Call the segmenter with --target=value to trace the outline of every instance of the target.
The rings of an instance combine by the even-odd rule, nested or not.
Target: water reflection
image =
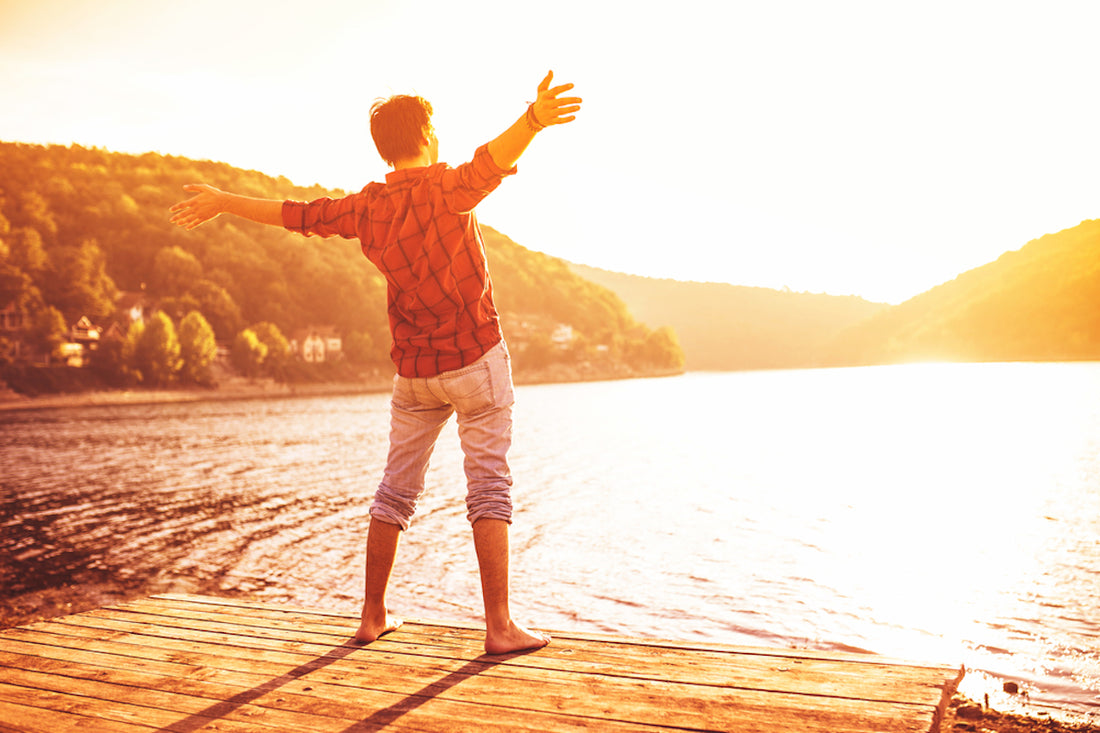
[[[512,463],[516,480],[513,577],[517,613],[544,627],[746,643],[865,649],[900,657],[959,663],[1034,685],[1032,699],[1091,704],[1100,687],[1097,568],[1100,530],[1100,364],[927,365],[861,369],[690,375],[673,379],[520,388]],[[0,413],[0,586],[10,596],[74,582],[123,584],[126,588],[234,593],[355,612],[361,597],[362,551],[369,500],[386,458],[388,395],[359,397]],[[480,616],[480,590],[464,507],[461,456],[453,424],[443,434],[428,477],[429,492],[399,554],[390,601],[409,615],[444,618]]]

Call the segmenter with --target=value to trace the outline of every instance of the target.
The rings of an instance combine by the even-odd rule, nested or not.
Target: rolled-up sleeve
[[[356,205],[357,195],[352,195],[340,199],[320,198],[310,202],[288,200],[284,202],[282,210],[283,225],[287,229],[307,236],[314,235],[324,237],[339,236],[350,239],[358,236],[357,226],[359,218]]]
[[[455,213],[466,213],[475,208],[477,204],[496,188],[504,177],[515,174],[517,170],[516,165],[507,170],[498,167],[489,152],[487,143],[478,148],[472,160],[453,169],[449,169],[445,172],[442,183],[443,192],[448,208]]]

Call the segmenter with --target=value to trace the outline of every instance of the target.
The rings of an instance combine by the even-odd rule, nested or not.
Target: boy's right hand
[[[212,186],[205,184],[188,184],[183,187],[186,191],[196,192],[195,196],[174,205],[169,209],[174,213],[169,222],[190,230],[214,218],[225,211],[223,200],[224,192]]]

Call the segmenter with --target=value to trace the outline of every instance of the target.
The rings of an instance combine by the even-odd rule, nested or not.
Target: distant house
[[[90,353],[98,348],[104,329],[93,324],[87,316],[82,316],[77,322],[70,327],[69,341],[60,345],[60,354],[62,359],[68,366],[83,367],[88,363]]]
[[[126,332],[117,321],[112,321],[109,327],[102,331],[100,339],[101,342],[114,341],[125,341],[126,337]]]
[[[333,327],[329,326],[301,329],[293,333],[290,341],[291,351],[304,361],[311,363],[318,363],[332,360],[342,352],[342,341]]]
[[[124,291],[120,293],[116,302],[116,308],[126,321],[127,324],[144,320],[146,312],[150,310],[151,303],[144,291]]]
[[[568,349],[574,338],[574,331],[571,325],[564,324],[559,324],[552,333],[550,337],[551,342],[555,344],[560,349]]]
[[[70,339],[74,342],[82,345],[90,350],[94,350],[98,344],[104,329],[100,327],[93,325],[87,316],[82,316],[76,324],[73,324],[70,330]]]

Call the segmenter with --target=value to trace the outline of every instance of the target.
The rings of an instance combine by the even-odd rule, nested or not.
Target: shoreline
[[[27,396],[8,389],[0,389],[0,412],[60,408],[177,403],[299,397],[332,397],[387,393],[392,390],[393,374],[382,376],[365,377],[361,380],[305,383],[280,383],[270,379],[247,380],[242,378],[233,378],[214,388],[145,389],[139,388],[109,389]],[[655,378],[682,375],[682,370],[639,372],[623,370],[603,371],[565,367],[557,369],[550,368],[513,376],[516,386]]]
[[[339,396],[376,393],[391,390],[391,381],[387,379],[379,381],[315,383],[294,385],[262,382],[213,388],[173,389],[144,389],[140,388],[47,394],[32,397],[15,393],[0,394],[0,412],[59,408],[155,404],[172,404],[192,402],[240,400],[267,398]]]
[[[956,693],[949,703],[939,729],[941,733],[954,733],[958,731],[971,731],[993,733],[1033,733],[1038,730],[1047,733],[1100,733],[1100,724],[1073,720],[1074,714],[1064,713],[1065,721],[1047,713],[1032,715],[1001,712],[970,699],[964,695]]]

